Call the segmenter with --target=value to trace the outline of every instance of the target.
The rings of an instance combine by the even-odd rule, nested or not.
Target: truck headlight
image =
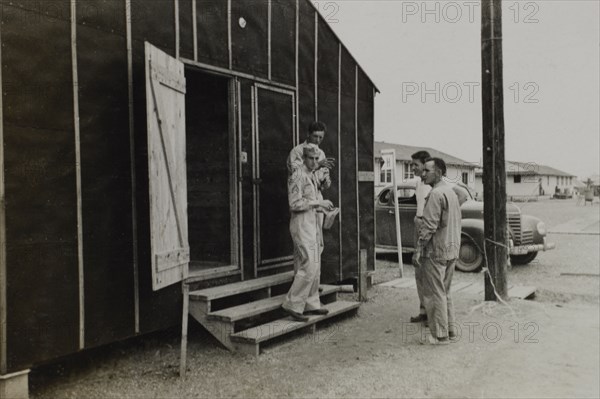
[[[540,235],[544,236],[547,234],[546,227],[545,223],[543,222],[539,222],[536,227],[537,227],[537,230]]]

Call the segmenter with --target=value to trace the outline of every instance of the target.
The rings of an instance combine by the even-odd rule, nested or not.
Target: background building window
[[[380,182],[383,183],[391,183],[392,181],[392,176],[391,172],[393,172],[389,169],[382,169],[380,175]]]
[[[469,176],[468,172],[462,172],[462,182],[466,185],[468,185]]]
[[[404,180],[408,180],[414,178],[414,174],[410,166],[412,164],[408,163],[404,163]]]
[[[513,178],[513,182],[516,183],[521,183],[521,175],[514,175]]]

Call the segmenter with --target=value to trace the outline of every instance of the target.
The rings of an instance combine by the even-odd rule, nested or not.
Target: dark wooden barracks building
[[[256,292],[264,302],[285,292],[293,268],[286,186],[286,158],[290,148],[304,140],[308,124],[317,118],[329,127],[321,149],[338,160],[332,174],[333,184],[324,195],[342,208],[339,220],[325,235],[321,282],[331,284],[359,277],[360,249],[367,249],[367,270],[374,269],[373,130],[375,86],[310,1],[301,0],[2,0],[0,34],[0,295],[0,374],[5,387],[33,366],[75,352],[181,323],[182,306],[197,318],[226,306],[218,303],[231,288],[231,295]],[[203,311],[195,310],[194,301],[202,301]],[[224,342],[229,348],[241,339]]]

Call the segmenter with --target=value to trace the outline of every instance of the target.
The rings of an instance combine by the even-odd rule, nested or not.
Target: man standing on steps
[[[419,230],[422,222],[423,212],[426,196],[430,193],[431,187],[422,181],[422,173],[425,162],[431,155],[426,151],[419,151],[411,155],[411,167],[416,180],[415,193],[417,206],[414,221],[415,243],[417,242]],[[427,321],[427,313],[424,306],[422,282],[423,281],[422,268],[412,262],[414,267],[415,278],[418,297],[419,299],[419,315],[410,318],[410,322],[413,323],[423,322]]]
[[[427,197],[425,205],[413,262],[422,268],[423,284],[423,298],[431,334],[423,343],[440,344],[445,344],[456,335],[452,328],[454,324],[454,312],[451,294],[451,283],[457,259],[459,254],[461,234],[461,212],[458,198],[451,186],[442,179],[446,172],[445,162],[439,158],[430,158],[426,161],[423,171],[424,182],[433,187]]]
[[[294,245],[294,266],[295,274],[293,282],[282,305],[283,310],[298,321],[307,321],[309,317],[304,314],[328,314],[327,309],[321,308],[319,292],[320,272],[320,260],[323,249],[322,224],[321,212],[333,209],[332,201],[322,199],[319,192],[317,177],[314,173],[319,164],[320,151],[316,145],[308,143],[303,149],[303,163],[302,167],[294,169],[288,180],[288,200],[291,214],[290,223],[290,231]]]
[[[318,164],[315,173],[317,180],[319,195],[320,192],[329,188],[331,184],[330,171],[335,165],[335,159],[326,157],[324,152],[319,147],[323,139],[326,132],[326,126],[323,122],[315,121],[308,126],[308,130],[306,140],[302,143],[294,147],[290,152],[287,161],[288,175],[290,175],[297,169],[303,168],[304,163],[303,156],[303,149],[310,144],[314,144],[317,148],[319,157],[318,158]]]
[[[294,147],[290,152],[287,160],[288,178],[292,175],[296,169],[300,169],[304,166],[303,149],[310,145],[316,145],[318,150],[318,163],[314,172],[317,184],[317,196],[318,200],[323,200],[322,191],[327,190],[331,185],[330,171],[335,165],[335,159],[326,157],[324,151],[319,147],[324,138],[327,128],[324,122],[314,121],[308,125],[307,134],[305,141]],[[319,222],[322,227],[325,216],[323,212],[319,212]]]

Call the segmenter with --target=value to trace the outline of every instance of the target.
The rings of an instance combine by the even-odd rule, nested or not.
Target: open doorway
[[[236,137],[232,120],[230,88],[232,83],[230,78],[203,72],[193,68],[186,68],[186,134],[188,213],[188,223],[190,255],[189,275],[239,270],[238,239],[238,199],[236,169]]]

